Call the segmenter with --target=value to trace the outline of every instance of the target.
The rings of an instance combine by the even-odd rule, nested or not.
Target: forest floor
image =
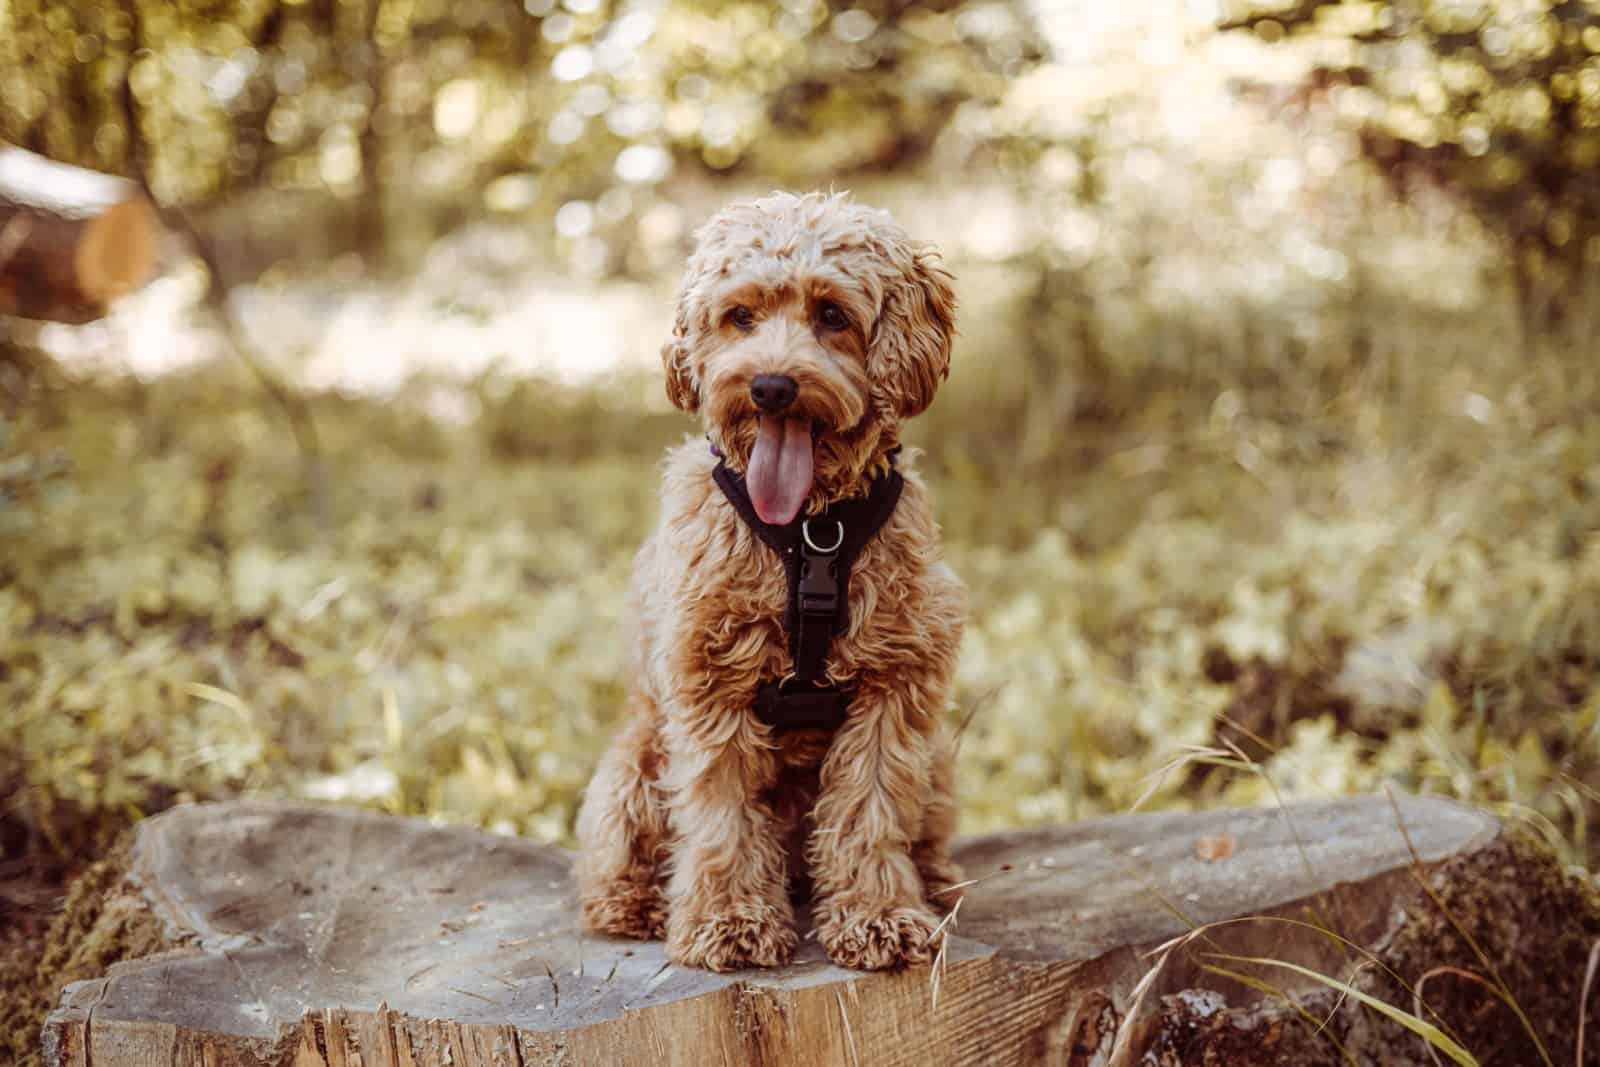
[[[695,429],[655,398],[653,375],[579,387],[484,378],[465,388],[418,381],[385,398],[319,393],[304,399],[319,441],[309,454],[250,375],[223,363],[147,380],[85,375],[37,362],[10,374],[0,514],[0,829],[6,849],[0,983],[30,981],[39,938],[63,881],[138,817],[183,800],[259,794],[345,801],[569,843],[579,792],[620,711],[625,680],[623,593],[631,555],[655,512],[655,465],[663,447]],[[1040,398],[1015,409],[970,353],[917,432],[951,562],[970,587],[972,611],[949,718],[963,731],[958,770],[966,832],[1147,808],[1259,803],[1398,787],[1462,797],[1529,823],[1571,863],[1591,863],[1600,777],[1600,449],[1593,367],[1570,355],[1473,365],[1420,339],[1413,356],[1435,372],[1354,387],[1307,410],[1247,389],[1152,388],[1130,414],[1066,413],[1049,447],[1026,459]]]
[[[453,418],[437,418],[439,386],[419,384],[387,399],[320,394],[306,401],[321,438],[313,464],[249,376],[223,365],[143,382],[46,374],[7,428],[8,503],[0,511],[0,694],[10,721],[0,736],[0,797],[30,846],[66,854],[173,800],[263,792],[349,800],[568,841],[578,792],[618,713],[624,682],[623,592],[630,560],[655,511],[655,465],[663,447],[694,430],[686,417],[637,401],[655,382],[571,388],[522,379],[451,391]],[[1460,364],[1426,396],[1353,391],[1312,413],[1253,409],[1250,393],[1174,389],[1145,397],[1137,416],[1062,423],[1056,445],[1035,462],[1020,458],[1028,414],[1005,409],[970,356],[917,432],[952,562],[971,588],[972,613],[950,716],[965,725],[960,767],[967,830],[1164,805],[1238,803],[1402,785],[1501,805],[1529,816],[1578,863],[1589,856],[1588,803],[1600,787],[1594,678],[1600,656],[1600,436],[1582,416],[1594,373],[1575,360],[1524,361],[1514,390]],[[1150,775],[1195,748],[1256,762],[1239,774],[1191,766],[1158,782]]]

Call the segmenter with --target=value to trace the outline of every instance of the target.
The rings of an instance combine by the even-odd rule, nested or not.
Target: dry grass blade
[[[1472,1054],[1442,1030],[1418,1017],[1359,990],[1349,984],[1306,967],[1284,961],[1261,957],[1250,957],[1227,954],[1213,954],[1222,959],[1259,966],[1282,968],[1342,992],[1421,1037],[1432,1047],[1436,1048],[1464,1067],[1480,1067],[1479,1062]]]
[[[1004,686],[1004,682],[1000,682],[980,693],[973,699],[970,708],[955,730],[954,740],[951,759],[959,757],[965,733],[980,711],[995,699]]]
[[[1235,742],[1224,738],[1223,743],[1232,755],[1260,778],[1272,792],[1276,804],[1292,837],[1308,878],[1314,883],[1317,879],[1306,846],[1293,821],[1288,815],[1282,794],[1274,780],[1259,763],[1253,761]]]
[[[1326,1016],[1319,1025],[1317,1029],[1317,1035],[1323,1031],[1342,1008],[1348,998],[1346,994],[1341,992]],[[1358,965],[1351,973],[1349,980],[1352,984],[1363,971],[1374,965],[1372,960],[1367,960]]]
[[[1353,954],[1363,957],[1363,961],[1354,973],[1371,966],[1380,970],[1391,980],[1415,998],[1418,992],[1397,972],[1370,950],[1316,923],[1282,916],[1246,916],[1211,922],[1169,940],[1144,954],[1145,958],[1164,952],[1185,942],[1207,936],[1211,930],[1243,923],[1276,923],[1304,930],[1331,939]],[[1450,1035],[1450,1027],[1438,1013],[1427,1008],[1439,1027]]]
[[[836,989],[835,994],[847,1045],[850,1052],[852,1065],[859,1067],[860,1063],[859,1055],[841,992]]]
[[[1271,755],[1279,751],[1279,746],[1258,732],[1241,722],[1235,717],[1224,712],[1217,716],[1219,721],[1248,739]],[[1230,744],[1230,748],[1237,750],[1237,745]]]
[[[1503,818],[1515,820],[1538,835],[1551,850],[1559,854],[1567,843],[1564,833],[1554,820],[1530,805],[1511,801],[1504,801],[1490,805],[1493,811]]]
[[[1510,1006],[1510,1000],[1491,982],[1478,975],[1460,968],[1445,966],[1439,966],[1429,970],[1419,977],[1416,987],[1412,992],[1414,1003],[1419,1014],[1424,1004],[1422,993],[1427,981],[1436,975],[1447,974],[1469,980],[1483,987]],[[1428,1050],[1430,1058],[1437,1064],[1437,1056],[1430,1045]],[[1581,1057],[1577,1062],[1581,1064]]]
[[[1319,1021],[1287,991],[1251,975],[1210,964],[1201,964],[1201,970],[1230,979],[1269,996],[1285,1001],[1307,1025],[1312,1027],[1314,1037],[1324,1035],[1328,1023],[1337,1012],[1345,998],[1344,993],[1325,1019]],[[1343,1060],[1351,1064],[1357,1063],[1353,1054],[1331,1034],[1326,1034],[1326,1039],[1335,1045]]]
[[[1192,764],[1215,766],[1252,773],[1267,785],[1290,833],[1308,880],[1314,883],[1317,879],[1308,850],[1288,811],[1280,790],[1262,765],[1252,759],[1234,742],[1224,737],[1223,748],[1193,745],[1178,746],[1184,751],[1148,776],[1153,781],[1129,809],[1130,813],[1135,813],[1158,792],[1162,785],[1173,772]],[[1335,932],[1336,926],[1328,917],[1313,910],[1313,914],[1327,933],[1338,941],[1346,941]],[[1185,921],[1190,922],[1175,905],[1163,900],[1163,904]],[[1259,740],[1251,733],[1252,739]]]
[[[949,944],[949,933],[956,926],[958,914],[965,897],[958,898],[951,910],[941,921],[930,936],[930,940],[939,938],[939,947],[930,974],[931,1010],[937,1011],[939,996],[946,964]]]
[[[1238,744],[1224,737],[1223,743],[1236,759],[1243,763],[1267,785],[1293,841],[1309,883],[1315,884],[1318,880],[1305,843],[1289,813],[1281,792],[1277,784],[1262,765],[1250,759]],[[1331,932],[1337,929],[1330,918],[1317,912],[1314,908],[1309,909],[1327,931]]]
[[[1133,1061],[1132,1038],[1135,1022],[1139,1018],[1144,1002],[1171,954],[1185,944],[1203,935],[1210,926],[1200,926],[1195,929],[1171,939],[1145,955],[1157,955],[1155,962],[1134,987],[1128,1006],[1118,1027],[1110,1054],[1106,1062],[1107,1067],[1128,1067]]]
[[[1560,778],[1588,799],[1600,805],[1600,791],[1579,779],[1567,771],[1560,771]],[[1600,720],[1597,720],[1597,725],[1600,725]]]
[[[1129,814],[1137,813],[1160,789],[1172,773],[1192,764],[1214,765],[1236,769],[1251,769],[1249,764],[1242,766],[1227,758],[1229,753],[1222,749],[1200,746],[1182,746],[1186,751],[1146,776],[1151,783],[1129,808]]]
[[[1413,862],[1411,874],[1413,878],[1457,934],[1462,938],[1491,977],[1497,992],[1518,1018],[1525,1031],[1532,1041],[1546,1067],[1554,1067],[1554,1063],[1548,1052],[1540,1035],[1485,951],[1455,917],[1423,874],[1423,863],[1406,826],[1392,788],[1385,784],[1385,792],[1395,816],[1396,822]]]
[[[1596,939],[1589,952],[1584,979],[1580,993],[1579,1008],[1579,1019],[1577,1031],[1575,1063],[1580,1067],[1584,1061],[1584,1054],[1586,1023],[1586,1010],[1589,993],[1596,972],[1597,964],[1600,960],[1600,939]]]

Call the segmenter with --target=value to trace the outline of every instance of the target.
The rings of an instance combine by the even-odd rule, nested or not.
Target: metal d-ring
[[[809,530],[810,518],[806,518],[802,524],[802,534],[805,544],[813,551],[819,554],[826,555],[836,552],[842,545],[845,534],[842,522],[835,520],[838,535],[834,545],[827,547],[822,547],[813,540]]]

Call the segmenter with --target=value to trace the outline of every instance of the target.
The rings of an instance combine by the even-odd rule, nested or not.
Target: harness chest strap
[[[837,502],[818,515],[798,517],[784,526],[767,525],[756,513],[743,477],[720,460],[713,472],[714,480],[747,527],[778,556],[787,577],[788,595],[785,621],[794,672],[786,683],[770,682],[761,688],[754,708],[759,719],[778,730],[833,729],[844,722],[854,690],[825,683],[827,658],[834,638],[848,629],[848,585],[851,568],[862,551],[893,514],[903,487],[904,477],[892,467],[887,475],[875,478],[866,497]]]

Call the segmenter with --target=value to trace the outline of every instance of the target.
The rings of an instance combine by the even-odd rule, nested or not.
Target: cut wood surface
[[[112,300],[148,281],[156,266],[159,224],[153,207],[134,182],[53,161],[16,147],[0,145],[0,313],[67,322],[85,322],[102,316]]]
[[[1285,960],[1344,980],[1413,1011],[1411,996],[1356,951],[1314,927],[1333,930],[1413,983],[1432,967],[1495,968],[1517,995],[1557,1063],[1571,1063],[1579,981],[1589,942],[1600,930],[1591,888],[1484,813],[1438,799],[1355,798],[1296,807],[1130,816],[968,839],[958,853],[971,879],[940,963],[894,974],[864,974],[834,967],[811,939],[787,968],[721,975],[669,965],[660,945],[590,937],[576,927],[567,852],[521,840],[353,809],[249,802],[180,807],[140,824],[121,883],[68,924],[87,943],[146,925],[166,951],[118,963],[102,976],[69,985],[44,1031],[48,1067],[268,1064],[286,1067],[465,1067],[549,1064],[893,1064],[1338,1063],[1346,1050],[1371,1063],[1429,1063],[1422,1041],[1358,1003],[1288,969],[1223,960],[1214,953]],[[1475,983],[1433,976],[1425,997],[1463,1042],[1491,1042],[1496,1063],[1539,1062],[1526,1028]],[[1278,997],[1205,970],[1207,964],[1260,976],[1330,1023],[1318,1031]],[[1243,917],[1163,954],[1148,951],[1198,925]]]

